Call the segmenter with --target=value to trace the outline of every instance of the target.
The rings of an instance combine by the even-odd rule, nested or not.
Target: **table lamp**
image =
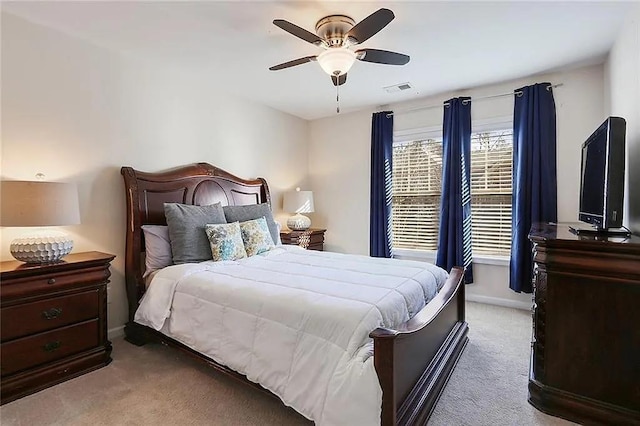
[[[15,239],[11,242],[10,247],[11,254],[18,260],[31,264],[56,262],[72,251],[73,243],[71,238],[63,232],[44,227],[80,224],[80,219],[77,188],[75,184],[55,182],[33,181],[1,181],[0,227],[39,227],[36,231]]]
[[[284,196],[283,207],[287,213],[296,213],[287,220],[287,227],[292,230],[307,230],[311,225],[311,220],[300,213],[310,213],[314,212],[313,191],[301,191],[299,187],[294,191],[285,192]]]

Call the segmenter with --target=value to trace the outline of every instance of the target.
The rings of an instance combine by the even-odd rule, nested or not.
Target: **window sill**
[[[500,266],[504,266],[508,267],[510,263],[510,256],[490,255],[477,255],[473,257],[473,262],[477,264],[493,265]]]
[[[413,249],[393,249],[393,257],[398,259],[409,260],[413,260],[424,261],[432,263],[435,263],[436,259],[436,251],[432,251]]]
[[[393,252],[394,256],[393,257],[398,259],[411,260],[426,261],[434,264],[436,260],[436,251],[432,251],[412,249],[394,249]],[[473,263],[498,266],[509,266],[510,260],[509,256],[477,255],[473,257]]]

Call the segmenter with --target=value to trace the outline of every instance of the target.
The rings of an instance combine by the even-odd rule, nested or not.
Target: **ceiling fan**
[[[273,21],[274,25],[303,40],[325,49],[322,53],[297,59],[270,67],[272,71],[280,70],[310,62],[317,61],[325,72],[330,75],[334,85],[339,86],[346,82],[348,72],[356,59],[365,62],[394,65],[404,65],[409,62],[410,56],[399,53],[383,50],[365,48],[353,51],[349,47],[366,41],[390,23],[396,17],[390,9],[381,8],[356,24],[352,18],[344,15],[330,15],[319,20],[315,25],[316,35],[286,20],[278,19]]]

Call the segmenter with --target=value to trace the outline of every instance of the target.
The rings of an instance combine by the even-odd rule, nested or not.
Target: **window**
[[[417,140],[408,142],[395,143],[393,149],[393,190],[392,211],[393,247],[437,251],[437,245],[439,222],[440,199],[442,186],[442,138]]]
[[[437,245],[442,178],[442,137],[425,138],[394,143],[393,154],[393,247],[399,249],[437,250]],[[474,255],[509,255],[511,240],[512,158],[512,129],[476,132],[472,134],[471,145],[472,247]]]
[[[503,130],[473,133],[471,139],[471,200],[472,222],[472,250],[474,254],[509,255],[511,243],[512,191],[512,130]]]

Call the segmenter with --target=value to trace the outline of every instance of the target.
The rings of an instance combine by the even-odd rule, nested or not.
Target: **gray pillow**
[[[145,278],[156,270],[161,269],[172,264],[172,255],[168,227],[157,225],[142,225],[145,241],[145,271],[142,278]]]
[[[169,233],[173,262],[175,264],[199,262],[212,259],[212,254],[205,230],[205,225],[226,223],[224,212],[220,203],[204,206],[189,205],[174,203],[165,203],[164,207]]]
[[[236,206],[224,206],[223,208],[226,221],[230,223],[235,221],[242,222],[262,218],[260,217],[265,217],[273,242],[277,245],[280,240],[279,235],[278,226],[273,217],[272,211],[267,203],[259,204]]]

